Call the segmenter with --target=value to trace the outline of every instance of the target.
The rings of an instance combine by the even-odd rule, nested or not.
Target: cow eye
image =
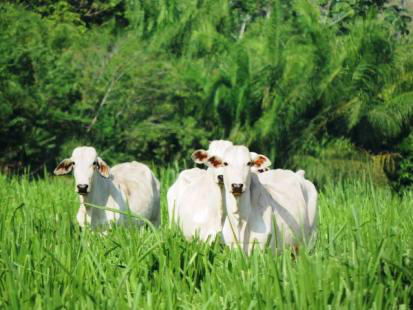
[[[225,165],[223,166],[228,166],[228,163],[226,162],[222,163]]]
[[[252,166],[253,165],[253,161],[251,161],[247,163],[247,166]]]
[[[98,162],[96,161],[94,161],[93,164],[94,166],[98,166]]]

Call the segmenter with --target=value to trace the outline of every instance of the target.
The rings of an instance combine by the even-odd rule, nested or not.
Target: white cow
[[[222,167],[216,165],[214,158],[217,156],[222,156],[226,148],[232,146],[232,142],[224,140],[215,140],[210,143],[208,150],[197,150],[192,154],[192,158],[196,163],[205,165],[209,168],[206,170],[195,168],[182,171],[176,181],[168,191],[168,209],[171,223],[173,221],[180,225],[186,238],[190,239],[198,234],[201,240],[213,240],[217,233],[221,232],[223,219],[222,196]]]
[[[222,233],[225,243],[231,246],[238,244],[245,252],[249,253],[254,243],[262,247],[269,243],[280,251],[286,245],[295,247],[304,239],[306,220],[306,201],[301,187],[300,176],[290,171],[280,170],[284,173],[274,170],[258,174],[252,173],[251,167],[259,169],[269,160],[263,155],[257,155],[251,159],[251,154],[246,146],[232,146],[226,150],[223,158],[214,158],[218,165],[222,165],[224,169],[223,175],[224,179],[226,216]]]
[[[119,164],[110,169],[108,165],[98,156],[96,150],[92,147],[82,146],[74,149],[71,158],[65,159],[58,165],[54,171],[55,175],[61,175],[66,174],[73,170],[76,184],[75,191],[79,194],[80,206],[77,215],[77,221],[82,228],[87,223],[94,227],[114,223],[119,224],[134,223],[138,224],[142,222],[126,215],[121,214],[92,207],[89,204],[111,208],[121,211],[130,212],[145,218],[150,221],[155,225],[159,225],[160,221],[160,205],[159,182],[146,165],[136,162],[131,162]]]
[[[177,200],[182,194],[186,186],[188,186],[191,182],[195,180],[208,171],[198,168],[190,168],[192,169],[187,169],[179,173],[179,174],[176,180],[173,184],[168,190],[167,195],[167,201],[168,209],[169,223],[177,222],[178,216],[178,209]]]
[[[261,184],[263,184],[272,197],[281,207],[289,212],[291,217],[289,224],[290,229],[284,228],[288,231],[291,230],[292,234],[287,234],[283,240],[285,244],[294,244],[294,250],[298,252],[298,245],[297,241],[301,241],[310,246],[315,240],[316,224],[318,212],[317,205],[317,201],[318,193],[313,183],[304,178],[305,170],[298,170],[295,174],[292,170],[276,169],[274,170],[268,170],[264,173],[259,174],[258,178]],[[305,205],[304,209],[299,203],[292,204],[291,202],[302,196],[304,199]],[[281,224],[285,226],[285,224],[281,220]]]
[[[169,189],[167,195],[169,222],[175,222],[178,217],[178,208],[176,201],[188,185],[199,177],[204,176],[207,172],[205,169],[194,168],[190,169],[187,169],[179,173],[177,179]],[[210,142],[208,150],[199,149],[192,153],[192,158],[195,163],[202,164],[208,167],[209,172],[211,172],[216,183],[222,183],[222,169],[220,167],[216,170],[208,164],[208,157],[211,157],[215,155],[222,155],[226,148],[232,145],[232,142],[225,140],[214,140]]]
[[[280,218],[276,217],[277,223],[285,232],[283,235],[283,240],[277,240],[279,242],[293,246],[295,251],[298,251],[299,244],[302,243],[309,245],[314,239],[317,214],[317,192],[313,184],[304,178],[304,171],[300,170],[296,172],[290,170],[276,169],[259,174],[258,178],[260,182],[266,189],[277,204],[276,215],[283,214]]]
[[[219,185],[223,185],[223,168],[219,166],[215,167],[207,160],[210,159],[214,156],[222,157],[226,148],[233,145],[232,141],[224,140],[213,140],[210,144],[208,150],[199,149],[193,152],[191,156],[195,163],[199,164],[203,164],[209,168],[206,170],[197,168],[187,169],[181,172],[173,185],[169,189],[167,194],[168,212],[170,224],[178,218],[178,208],[176,204],[177,197],[179,197],[189,184],[201,176],[205,176],[208,170],[211,174],[213,180]],[[271,163],[268,159],[262,165],[260,168],[252,167],[250,171],[257,173],[261,173],[269,170]],[[254,157],[258,155],[257,153],[251,151],[251,157]],[[221,205],[222,201],[218,204]]]
[[[192,159],[199,164],[203,164],[209,168],[206,170],[195,168],[182,171],[176,181],[168,191],[168,207],[170,222],[177,222],[181,227],[185,236],[189,239],[198,234],[201,240],[213,240],[218,233],[222,231],[222,226],[225,219],[225,209],[223,205],[223,167],[214,161],[215,156],[222,157],[226,149],[234,144],[226,140],[215,140],[211,142],[207,151],[201,149],[193,152]],[[260,168],[254,169],[253,172],[258,173],[268,170],[271,163],[268,159],[262,162]],[[257,156],[259,155],[251,151],[251,156]]]

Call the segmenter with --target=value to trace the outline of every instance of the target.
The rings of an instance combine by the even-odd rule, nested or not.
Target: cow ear
[[[97,157],[97,159],[98,167],[97,167],[100,174],[101,175],[106,178],[109,178],[110,174],[110,167],[99,157]]]
[[[218,168],[224,166],[223,161],[222,159],[217,156],[210,156],[212,157],[208,157],[207,161],[207,165],[214,168]]]
[[[207,150],[199,149],[192,153],[191,157],[195,163],[200,164],[207,164],[208,154]]]
[[[70,159],[65,159],[61,161],[55,169],[54,172],[55,175],[63,175],[68,173],[72,171],[73,165],[74,162]]]
[[[264,169],[270,166],[271,165],[271,161],[264,155],[260,154],[256,154],[252,159],[252,164],[259,169]]]

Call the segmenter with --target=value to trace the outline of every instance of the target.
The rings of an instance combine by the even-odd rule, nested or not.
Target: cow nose
[[[217,176],[219,183],[223,183],[224,181],[223,175],[218,175],[218,178]]]
[[[88,185],[86,184],[79,184],[77,185],[78,191],[78,193],[86,194],[87,193]]]
[[[236,184],[234,183],[231,185],[233,193],[240,193],[242,192],[243,184]]]

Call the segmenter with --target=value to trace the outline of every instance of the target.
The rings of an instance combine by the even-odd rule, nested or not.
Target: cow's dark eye
[[[251,161],[247,163],[247,166],[252,166],[253,164],[253,162]]]
[[[98,162],[96,161],[94,161],[93,164],[94,166],[98,166]]]
[[[225,165],[223,166],[228,166],[228,163],[226,162],[222,163]]]

